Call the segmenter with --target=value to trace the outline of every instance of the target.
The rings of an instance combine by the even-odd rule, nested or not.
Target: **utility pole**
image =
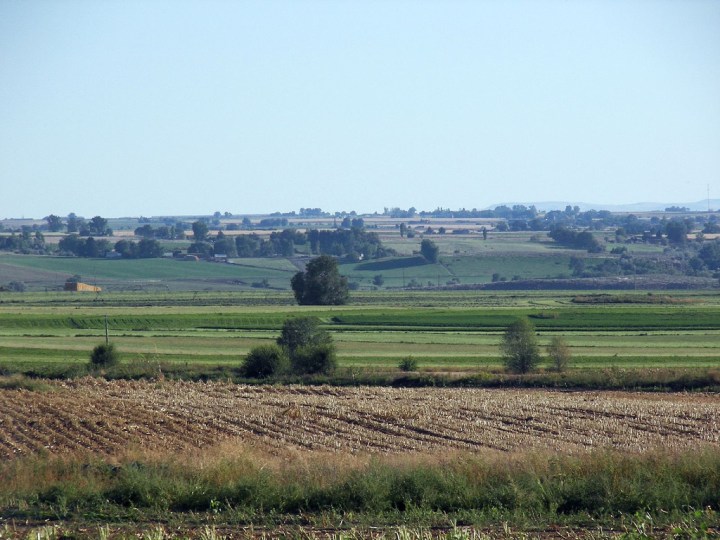
[[[109,316],[105,315],[105,338],[106,346],[110,345],[109,344],[108,322],[108,317]]]

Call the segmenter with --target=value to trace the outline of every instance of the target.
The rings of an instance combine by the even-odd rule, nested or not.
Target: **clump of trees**
[[[13,251],[23,253],[29,253],[44,254],[48,252],[48,246],[46,245],[44,236],[41,231],[32,229],[31,227],[23,226],[19,235],[14,232],[8,236],[0,236],[0,250]]]
[[[110,242],[104,239],[97,240],[92,236],[84,238],[76,234],[70,234],[60,240],[58,245],[59,251],[63,254],[92,258],[105,256],[107,252],[111,251],[111,246]]]
[[[297,301],[300,305],[341,305],[347,303],[349,296],[349,287],[347,278],[340,275],[337,262],[332,256],[323,255],[313,259],[307,264],[305,271],[296,273],[291,280],[291,286]]]
[[[716,271],[720,270],[720,239],[717,239],[711,242],[707,242],[699,249],[696,257],[690,260],[690,264],[696,269],[702,270],[705,269],[712,271]]]
[[[420,254],[425,258],[427,262],[431,263],[435,263],[438,261],[439,249],[437,245],[433,241],[428,239],[424,239],[421,243],[420,248]]]
[[[145,224],[135,229],[134,232],[135,236],[152,239],[165,239],[169,240],[178,239],[184,239],[185,235],[186,225],[180,222],[176,222],[175,224],[169,225],[162,225],[154,229],[150,224]]]
[[[298,245],[305,245],[307,241],[305,234],[293,229],[286,229],[284,230],[271,233],[269,237],[265,239],[256,234],[242,235],[238,235],[235,239],[235,249],[237,256],[242,258],[257,257],[268,257],[277,256],[290,257],[294,255]],[[219,254],[218,245],[216,240],[215,247],[215,252]],[[232,249],[228,245],[224,249]]]
[[[253,378],[264,378],[287,374],[301,375],[330,374],[337,366],[336,350],[330,334],[320,326],[320,321],[315,317],[295,317],[285,321],[279,337],[274,345],[265,345],[253,348],[245,358],[242,368],[242,375]]]
[[[163,252],[162,248],[158,241],[148,238],[144,238],[137,243],[132,241],[124,240],[118,241],[114,246],[114,250],[124,258],[134,259],[141,258],[156,258],[162,256]]]
[[[313,254],[323,254],[349,258],[353,260],[380,258],[396,254],[395,252],[384,247],[377,233],[366,231],[363,227],[352,227],[348,229],[343,228],[335,230],[310,230],[307,234],[307,240],[310,244],[310,249]]]
[[[535,329],[528,319],[522,318],[509,325],[503,335],[500,347],[506,369],[514,373],[523,374],[533,371],[541,361],[540,348],[537,341]],[[554,336],[545,349],[552,370],[560,372],[565,370],[569,365],[571,358],[571,351],[566,341],[560,336]]]
[[[587,231],[576,231],[568,229],[564,227],[558,227],[551,230],[547,235],[560,244],[575,249],[584,249],[591,253],[598,253],[604,250],[603,246],[591,232]]]

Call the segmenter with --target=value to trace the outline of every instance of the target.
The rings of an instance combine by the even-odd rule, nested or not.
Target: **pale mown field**
[[[0,391],[0,456],[5,459],[36,453],[60,454],[84,450],[110,455],[133,449],[193,449],[234,441],[273,453],[296,450],[386,454],[492,450],[503,451],[547,450],[568,453],[607,448],[636,452],[653,449],[683,449],[720,444],[720,397],[708,394],[659,394],[620,392],[564,392],[537,390],[508,390],[363,387],[247,386],[220,383],[116,381],[86,378],[74,381],[51,382],[41,391],[10,389]]]

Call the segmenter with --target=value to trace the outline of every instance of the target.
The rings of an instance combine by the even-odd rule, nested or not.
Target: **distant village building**
[[[85,292],[101,292],[102,289],[99,287],[79,282],[73,281],[67,281],[64,286],[64,291]]]

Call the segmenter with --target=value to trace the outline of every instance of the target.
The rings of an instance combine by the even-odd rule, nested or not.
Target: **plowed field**
[[[75,381],[50,383],[51,391],[0,390],[0,456],[4,459],[41,451],[61,453],[83,449],[112,455],[127,448],[176,449],[198,448],[233,439],[274,451],[289,448],[377,453],[430,452],[447,449],[476,450],[487,448],[505,451],[536,448],[572,452],[598,448],[613,448],[637,451],[654,448],[685,448],[706,444],[720,445],[720,399],[717,395],[677,394],[562,392],[522,390],[360,388],[243,386],[217,383],[146,382],[112,381],[87,378]]]

